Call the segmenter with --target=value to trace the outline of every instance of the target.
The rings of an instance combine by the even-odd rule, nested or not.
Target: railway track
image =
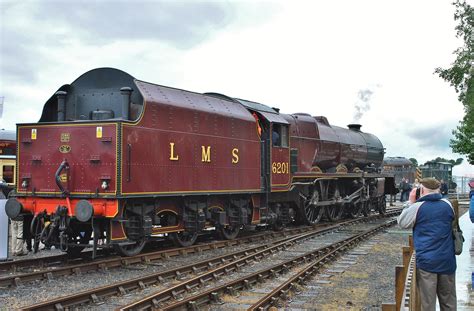
[[[160,261],[174,257],[205,252],[232,246],[266,241],[275,238],[298,234],[318,228],[322,230],[331,230],[335,225],[323,225],[314,227],[303,227],[274,232],[269,232],[240,238],[233,240],[216,241],[209,243],[200,244],[182,248],[174,248],[145,253],[130,257],[115,257],[99,260],[92,261],[87,257],[69,261],[65,255],[57,255],[40,259],[19,260],[12,262],[7,262],[0,265],[1,269],[10,268],[13,274],[0,277],[0,287],[9,287],[18,286],[28,282],[43,280],[49,280],[59,277],[69,275],[77,275],[94,271],[106,270],[123,267],[128,267],[139,264],[152,265]],[[37,271],[17,274],[18,267],[40,268],[46,267]],[[353,223],[353,220],[339,222],[336,226]]]
[[[275,280],[279,275],[288,274],[290,270],[297,269],[300,265],[306,268],[295,274],[287,281],[276,288],[249,308],[251,310],[265,310],[272,306],[277,305],[279,299],[288,299],[292,292],[296,292],[298,287],[315,274],[324,264],[328,263],[336,256],[365,238],[393,224],[396,220],[391,220],[376,227],[334,243],[308,252],[304,254],[246,275],[237,279],[214,287],[194,295],[183,298],[186,292],[190,292],[195,288],[213,279],[221,278],[239,268],[238,262],[229,267],[222,267],[217,271],[212,271],[188,281],[148,296],[130,304],[120,307],[119,310],[173,310],[180,309],[197,310],[206,304],[221,304],[223,294],[234,295],[239,291],[249,291],[255,286],[270,280]]]
[[[65,271],[60,273],[59,270],[70,270],[70,268],[78,268],[85,267],[85,271],[89,271],[98,264],[106,268],[121,267],[119,266],[141,263],[146,263],[163,258],[169,258],[182,255],[195,253],[222,248],[234,245],[238,245],[270,239],[288,235],[297,234],[313,228],[312,227],[301,227],[269,232],[241,237],[233,240],[214,241],[209,243],[201,243],[189,247],[177,248],[173,247],[164,249],[159,251],[152,251],[129,257],[110,256],[106,259],[92,260],[92,251],[87,251],[83,252],[82,257],[70,259],[67,254],[62,254],[42,257],[17,259],[0,263],[0,270],[4,275],[14,273],[21,273],[23,269],[34,270],[40,269],[45,270],[34,274],[39,275],[49,269],[53,269],[61,275],[72,274]],[[26,273],[23,275],[17,275],[16,277],[34,280],[43,279],[40,276],[36,279],[32,274],[29,278]],[[10,285],[14,285],[13,283],[7,284],[6,279],[12,277],[4,277],[0,276],[0,286]],[[324,224],[316,226],[323,228],[331,224]],[[108,256],[103,252],[99,252],[99,256]],[[66,267],[58,267],[61,265],[66,265]]]
[[[185,248],[168,248],[157,252],[153,251],[148,252],[131,257],[128,257],[129,261],[124,263],[135,262],[147,262],[156,255],[167,258],[180,255],[183,253],[187,254],[189,253],[202,252],[203,250],[220,248],[229,246],[229,242],[235,241],[235,245],[253,242],[260,240],[275,238],[281,236],[296,234],[305,230],[309,230],[313,227],[301,227],[297,228],[291,228],[276,232],[269,232],[243,237],[233,240],[221,241],[217,241],[209,243],[195,245]],[[0,279],[8,274],[25,272],[23,270],[53,269],[57,270],[59,265],[76,265],[93,261],[92,256],[92,251],[85,251],[81,253],[81,257],[75,258],[71,258],[66,254],[60,254],[41,257],[28,258],[24,258],[0,262]],[[114,257],[114,254],[111,255],[108,251],[102,250],[98,250],[99,261],[101,257]],[[399,210],[397,208],[389,208],[386,213]],[[318,224],[317,227],[324,227],[332,224]],[[116,256],[116,261],[121,261],[122,257]],[[347,220],[342,221],[342,223],[346,222]],[[163,253],[168,252],[167,255]]]
[[[263,233],[239,238],[232,240],[215,241],[210,243],[204,243],[182,248],[174,248],[145,253],[130,257],[122,257],[116,256],[98,260],[92,260],[86,251],[82,258],[70,259],[64,254],[46,257],[16,260],[0,263],[0,271],[4,271],[0,277],[0,287],[11,287],[20,285],[29,282],[41,280],[50,280],[54,278],[65,276],[123,267],[129,267],[133,265],[141,264],[150,265],[169,258],[219,249],[227,247],[251,243],[293,235],[318,228],[331,228],[335,225],[341,225],[350,224],[357,220],[346,220],[333,224],[324,224],[315,226],[301,227]],[[24,273],[21,270],[25,268],[32,270]],[[394,213],[399,209],[393,209]],[[386,212],[391,213],[392,209]]]
[[[167,301],[171,299],[178,299],[187,292],[195,290],[203,285],[208,284],[222,276],[237,270],[252,262],[259,261],[268,256],[293,246],[299,242],[312,237],[325,234],[352,223],[358,223],[375,219],[380,216],[371,216],[373,217],[341,222],[322,229],[301,230],[295,233],[294,237],[283,237],[267,245],[250,248],[195,263],[182,267],[158,272],[134,279],[115,283],[110,285],[92,289],[75,294],[24,307],[28,310],[49,310],[53,309],[60,310],[86,304],[100,304],[108,297],[115,295],[124,296],[133,291],[148,289],[157,286],[167,286],[166,290],[162,292],[160,298],[151,298],[152,303],[155,307],[163,301]],[[399,212],[398,210],[387,212],[393,215]],[[171,282],[178,282],[178,284],[170,286]],[[225,243],[238,241],[234,240]],[[135,309],[134,305],[130,308]]]

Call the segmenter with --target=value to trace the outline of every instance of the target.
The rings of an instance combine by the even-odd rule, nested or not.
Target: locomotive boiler
[[[128,256],[139,253],[147,241],[155,237],[167,237],[180,246],[192,245],[200,233],[212,228],[224,239],[234,239],[241,230],[264,226],[278,229],[293,223],[315,224],[323,218],[333,221],[345,216],[355,217],[373,211],[385,212],[385,196],[393,187],[393,177],[380,173],[384,152],[382,144],[374,135],[362,132],[359,125],[352,125],[347,129],[330,125],[325,117],[302,114],[286,114],[262,104],[214,93],[201,94],[141,81],[122,71],[110,68],[99,68],[87,72],[70,84],[63,85],[45,104],[39,123],[17,125],[17,182],[15,194],[6,202],[6,213],[13,219],[21,213],[34,215],[31,228],[37,251],[39,242],[57,247],[75,256],[92,242],[94,253],[97,247],[113,247],[122,254]]]

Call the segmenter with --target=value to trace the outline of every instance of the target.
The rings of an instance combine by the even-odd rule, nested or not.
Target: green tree
[[[441,68],[436,68],[435,72],[442,78],[453,86],[458,96],[459,101],[464,105],[465,115],[463,119],[452,133],[454,136],[450,141],[450,145],[453,151],[460,154],[466,155],[469,163],[474,165],[474,31],[474,8],[469,5],[465,0],[456,0],[453,4],[455,7],[454,19],[459,22],[455,28],[456,32],[456,37],[461,38],[465,43],[452,53],[457,56],[450,68],[445,69]]]
[[[446,162],[450,163],[454,166],[459,165],[463,162],[463,158],[459,158],[455,160],[451,159],[447,159],[439,157],[436,157],[438,158],[432,160],[425,163],[425,165],[430,162]]]
[[[414,158],[410,158],[408,159],[412,162],[413,166],[417,167],[418,165],[418,161]]]

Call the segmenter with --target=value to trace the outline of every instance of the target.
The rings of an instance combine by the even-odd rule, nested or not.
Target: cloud
[[[221,2],[210,2],[198,1],[194,2],[180,1],[158,1],[144,0],[131,2],[123,1],[100,1],[96,2],[86,1],[58,1],[48,2],[37,6],[33,14],[33,18],[38,21],[45,20],[54,28],[63,27],[64,32],[82,38],[88,42],[100,45],[105,44],[121,39],[149,39],[168,42],[169,44],[182,49],[190,48],[206,39],[213,32],[229,23],[233,17],[231,4]]]
[[[153,1],[142,0],[131,3],[127,1],[102,1],[98,2],[80,1],[11,2],[1,3],[1,16],[0,70],[2,74],[2,87],[7,82],[25,82],[32,83],[38,81],[40,68],[49,62],[59,61],[50,59],[50,55],[74,45],[80,45],[86,48],[92,46],[97,49],[115,42],[145,40],[149,42],[158,42],[179,50],[187,50],[203,42],[230,23],[235,18],[232,4],[221,2]],[[117,49],[116,54],[120,55],[121,51]]]
[[[430,149],[434,151],[448,151],[449,147],[449,141],[452,137],[452,128],[448,123],[443,125],[438,125],[420,126],[411,128],[406,130],[406,135],[417,142],[420,148],[426,148]]]

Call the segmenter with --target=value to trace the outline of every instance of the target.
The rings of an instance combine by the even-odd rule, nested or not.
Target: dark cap
[[[438,189],[440,186],[440,182],[436,179],[431,177],[429,178],[425,178],[420,181],[421,184],[425,187],[429,189],[434,190]]]

